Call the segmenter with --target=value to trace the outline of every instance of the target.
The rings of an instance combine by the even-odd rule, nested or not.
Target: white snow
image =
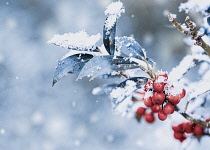
[[[195,98],[200,95],[202,94],[210,91],[210,81],[201,81],[199,82],[195,85],[193,90],[192,91],[189,95],[189,99],[191,99]]]
[[[80,31],[76,33],[66,33],[62,35],[54,35],[54,36],[50,41],[49,39],[48,43],[57,45],[58,46],[62,47],[66,49],[81,50],[85,51],[86,50],[90,50],[90,51],[96,48],[95,44],[100,40],[101,36],[99,33],[95,35],[90,36],[84,31]]]
[[[107,18],[105,22],[105,28],[108,30],[110,30],[114,25],[119,17],[121,17],[121,13],[124,13],[125,11],[124,6],[123,8],[123,3],[119,1],[118,2],[114,2],[109,5],[105,11],[105,16],[106,14]],[[105,34],[109,34],[109,32],[108,32]]]
[[[177,15],[175,14],[170,14],[170,15],[173,19],[177,18]]]
[[[186,11],[184,12],[188,13],[188,11],[193,11],[205,13],[205,11],[210,5],[210,0],[187,0],[189,1],[185,3],[181,3],[179,7],[179,11]]]
[[[177,67],[172,69],[173,70],[169,73],[169,77],[171,81],[176,81],[180,80],[183,76],[183,74],[185,74],[188,70],[189,69],[195,66],[194,60],[195,58],[198,62],[203,61],[205,61],[210,63],[210,59],[209,56],[201,54],[192,54],[194,55],[189,55],[185,56],[178,66]]]
[[[118,18],[122,15],[120,14],[125,12],[125,10],[122,2],[118,1],[119,2],[114,2],[109,5],[105,11],[105,15],[109,16],[110,15],[114,15]]]

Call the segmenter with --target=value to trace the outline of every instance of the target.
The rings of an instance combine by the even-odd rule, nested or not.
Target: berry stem
[[[193,44],[196,45],[197,45],[203,48],[208,55],[210,56],[210,46],[207,44],[205,42],[202,38],[202,35],[198,35],[198,31],[197,31],[195,23],[190,20],[190,17],[186,17],[185,22],[190,29],[189,31],[182,28],[182,26],[174,19],[170,13],[169,12],[168,17],[169,21],[171,22],[173,26],[177,28],[180,32],[186,35],[190,35],[192,36],[192,40],[193,40],[197,41]]]
[[[179,108],[175,105],[175,111],[176,111],[180,114],[185,118],[193,123],[200,125],[205,128],[210,128],[210,123],[208,122],[207,122],[197,119],[192,118],[192,117],[185,112],[181,112]]]

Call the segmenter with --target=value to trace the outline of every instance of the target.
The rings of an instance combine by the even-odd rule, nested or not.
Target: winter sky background
[[[103,25],[105,18],[104,12],[106,8],[113,0],[26,0],[0,0],[0,39],[1,43],[0,50],[0,150],[7,150],[87,150],[91,149],[96,150],[118,149],[123,150],[137,150],[141,149],[146,150],[156,149],[165,150],[176,150],[180,148],[179,142],[173,139],[170,119],[164,122],[158,121],[152,125],[143,122],[139,124],[133,119],[126,119],[112,113],[111,106],[108,96],[93,96],[91,92],[93,88],[109,81],[106,80],[96,79],[90,82],[87,78],[81,80],[75,81],[77,75],[70,75],[64,78],[56,84],[54,88],[51,87],[54,70],[58,60],[67,53],[67,50],[48,44],[47,41],[51,39],[54,34],[62,34],[70,32],[77,32],[84,29],[89,35],[93,34],[102,33]],[[133,36],[146,50],[148,56],[154,59],[157,63],[157,68],[169,71],[189,52],[189,48],[183,41],[184,36],[171,26],[165,15],[168,10],[178,15],[178,20],[183,21],[184,19],[183,13],[178,13],[178,7],[181,0],[122,0],[125,7],[125,12],[117,23],[117,36]],[[205,150],[206,143],[209,145],[208,138],[203,138],[200,146],[196,141],[191,144],[192,149],[200,149]],[[199,24],[201,21],[199,14],[191,14],[193,19]]]

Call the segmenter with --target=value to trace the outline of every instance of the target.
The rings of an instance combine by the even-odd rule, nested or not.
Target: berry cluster
[[[175,111],[175,107],[185,95],[185,90],[172,84],[168,81],[168,76],[166,72],[165,72],[160,71],[156,73],[156,79],[154,82],[150,80],[145,84],[142,90],[144,93],[143,99],[144,105],[151,109],[150,113],[146,113],[147,108],[141,107],[137,108],[136,114],[139,116],[143,116],[145,120],[149,123],[151,123],[155,121],[154,113],[158,113],[158,116],[159,120],[163,121],[167,119],[168,115],[173,113]],[[142,91],[138,93],[142,95]]]
[[[177,125],[172,126],[172,128],[174,132],[174,138],[180,141],[180,142],[184,142],[182,141],[186,140],[187,136],[186,138],[186,134],[193,134],[195,136],[199,136],[203,135],[204,131],[204,128],[201,126],[200,125],[189,122],[185,122]]]

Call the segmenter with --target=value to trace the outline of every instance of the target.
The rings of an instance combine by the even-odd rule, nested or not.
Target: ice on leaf
[[[92,51],[96,50],[96,48],[95,44],[100,40],[101,36],[99,33],[96,35],[89,36],[85,31],[80,31],[76,33],[66,33],[62,35],[54,35],[54,37],[50,40],[47,42],[51,44],[56,44],[54,45],[67,49],[77,50],[82,51]]]

